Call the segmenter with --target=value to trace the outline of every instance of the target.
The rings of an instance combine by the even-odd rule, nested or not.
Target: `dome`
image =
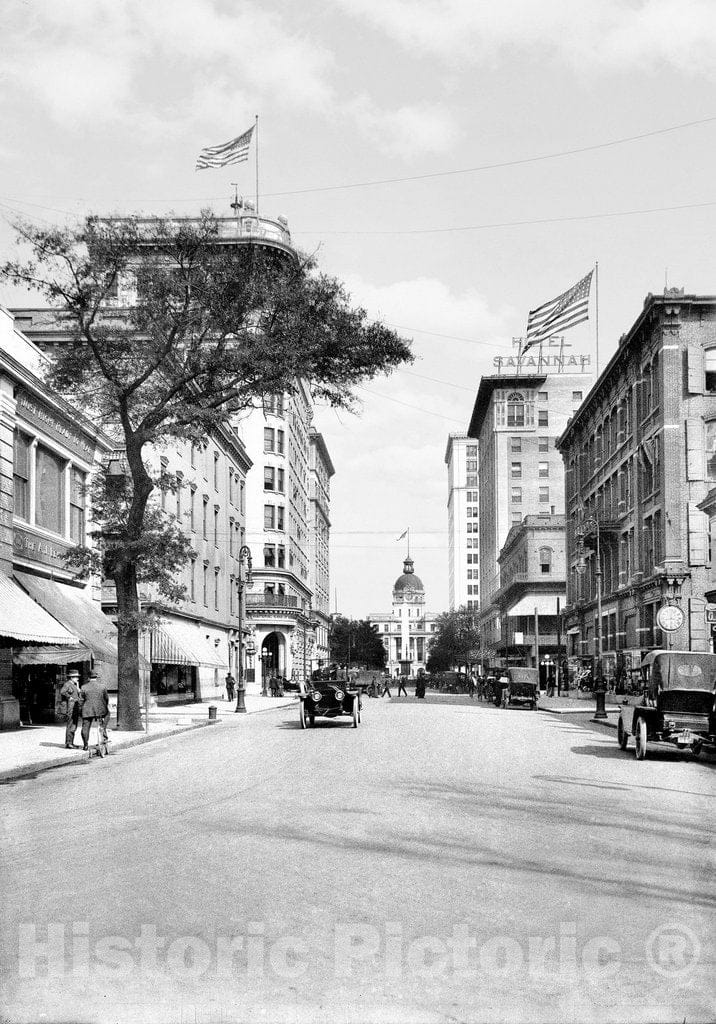
[[[407,557],[404,562],[404,572],[396,581],[393,589],[398,592],[409,591],[424,591],[424,587],[420,578],[415,575],[413,560]]]

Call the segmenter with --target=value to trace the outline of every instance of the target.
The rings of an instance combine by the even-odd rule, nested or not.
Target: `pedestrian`
[[[373,675],[370,685],[368,689],[368,695],[373,698],[378,697],[377,688],[377,682],[376,677],[377,676]]]
[[[385,678],[384,676],[383,688],[380,696],[382,697],[386,695],[392,699],[389,683],[390,683],[390,676],[386,674]]]
[[[91,725],[94,720],[98,721],[101,736],[107,741],[107,732],[106,728],[109,717],[109,701],[107,689],[101,682],[96,672],[91,671],[87,682],[81,687],[80,694],[81,715],[82,719],[81,733],[83,742],[83,750],[88,751]]]
[[[227,700],[229,701],[233,701],[235,693],[235,679],[230,671],[226,676],[225,684],[226,688]]]
[[[73,669],[68,672],[68,677],[60,691],[60,696],[67,706],[67,719],[65,739],[65,747],[71,749],[77,746],[74,741],[75,734],[79,720],[80,709],[79,671]]]
[[[471,700],[474,699],[475,689],[475,678],[472,672],[468,676],[467,689],[468,687],[468,693]]]
[[[397,676],[398,684],[398,691],[397,695],[398,697],[402,694],[407,697],[408,696],[407,691],[404,684],[404,676]]]

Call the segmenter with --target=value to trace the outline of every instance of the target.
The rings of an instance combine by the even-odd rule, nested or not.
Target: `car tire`
[[[646,720],[642,717],[638,717],[635,727],[635,754],[637,760],[645,760],[647,752],[647,725]]]
[[[617,735],[618,743],[621,750],[623,751],[627,749],[628,741],[628,733],[625,731],[621,717],[618,719]]]
[[[306,729],[307,725],[305,707],[305,703],[302,699],[299,703],[300,705],[299,713],[300,723],[301,729]]]
[[[360,721],[360,713],[357,698],[353,701],[352,720],[353,728],[357,728]]]

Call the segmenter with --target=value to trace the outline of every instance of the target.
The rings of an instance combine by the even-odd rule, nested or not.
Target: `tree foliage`
[[[330,633],[331,660],[341,665],[360,665],[370,669],[383,669],[386,661],[386,652],[377,628],[365,620],[350,620],[344,617],[338,616],[332,622]]]
[[[40,292],[56,312],[66,332],[65,342],[57,348],[50,383],[115,437],[126,454],[128,474],[121,493],[107,489],[108,477],[102,477],[94,499],[113,541],[104,547],[103,570],[115,582],[119,622],[118,720],[123,728],[140,729],[137,582],[147,578],[171,598],[173,575],[189,553],[170,521],[158,515],[149,500],[158,482],[147,462],[148,448],[180,439],[198,441],[236,412],[258,406],[268,397],[296,391],[299,379],[307,382],[315,399],[340,408],[355,409],[352,386],[412,360],[409,345],[394,332],[369,320],[364,309],[354,308],[341,282],[319,271],[314,258],[257,244],[223,245],[217,219],[206,211],[196,222],[179,222],[131,217],[114,220],[89,218],[77,228],[41,228],[24,222],[16,226],[27,255],[0,267],[0,276]]]
[[[430,643],[427,665],[428,672],[436,672],[450,670],[473,664],[479,658],[480,634],[476,624],[475,613],[463,607],[456,610],[444,612],[436,619],[436,629]]]

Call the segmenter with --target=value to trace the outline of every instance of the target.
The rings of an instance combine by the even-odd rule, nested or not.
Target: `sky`
[[[480,378],[525,330],[528,311],[574,284],[598,261],[601,365],[640,312],[645,295],[673,285],[700,294],[716,294],[714,157],[716,153],[716,5],[710,0],[530,0],[225,0],[4,0],[0,104],[0,256],[13,252],[12,221],[19,213],[45,223],[64,223],[89,213],[197,213],[203,206],[228,216],[234,181],[248,198],[255,190],[254,151],[247,163],[219,170],[193,170],[199,150],[239,135],[259,116],[259,186],[261,214],[287,216],[295,245],[317,254],[321,268],[345,281],[354,302],[413,341],[414,365],[360,387],[360,415],[317,409],[316,418],[336,468],[332,489],[332,607],[356,618],[390,608],[392,586],[405,555],[404,529],[411,527],[411,551],[431,612],[448,605],[446,444],[449,433],[466,431]],[[595,353],[594,301],[590,321],[568,337],[576,352]],[[20,297],[4,286],[0,301],[11,306]]]

